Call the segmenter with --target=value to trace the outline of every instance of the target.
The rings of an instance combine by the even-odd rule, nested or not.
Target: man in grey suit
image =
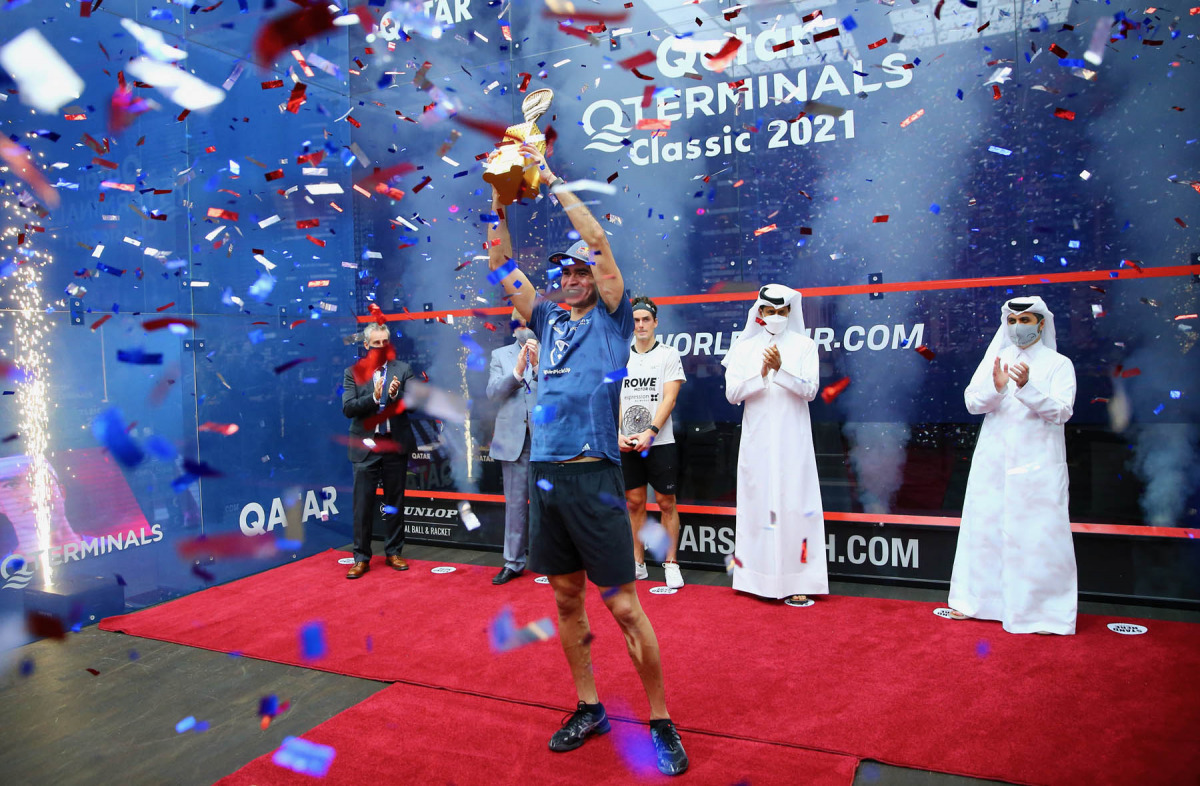
[[[408,364],[395,358],[390,345],[390,331],[384,323],[372,323],[365,328],[363,337],[368,356],[344,371],[342,402],[344,415],[350,419],[348,453],[353,469],[353,493],[354,565],[347,574],[348,579],[359,579],[369,570],[371,557],[374,511],[379,502],[375,491],[381,480],[383,487],[384,522],[387,528],[384,548],[386,564],[396,570],[408,570],[408,565],[400,555],[404,542],[403,508],[409,455],[414,443],[408,414],[403,405],[405,386],[414,374]]]
[[[525,568],[528,539],[528,474],[529,470],[531,414],[536,402],[538,350],[536,338],[518,313],[514,311],[514,342],[497,349],[491,355],[487,393],[490,400],[502,402],[497,413],[490,451],[491,457],[501,463],[506,504],[504,552],[505,566],[493,579],[493,585],[501,585],[520,575]]]

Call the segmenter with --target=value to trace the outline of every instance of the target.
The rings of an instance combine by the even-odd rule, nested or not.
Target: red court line
[[[1160,267],[1131,267],[1112,270],[1079,271],[966,279],[952,279],[802,288],[798,290],[806,297],[837,296],[874,293],[936,291],[973,288],[982,288],[1105,281],[1200,275],[1200,264]],[[381,318],[387,321],[403,321],[452,317],[497,316],[511,313],[511,306],[467,309],[357,316],[357,322],[371,322]],[[712,293],[655,297],[654,301],[661,306],[703,303],[748,301],[756,299],[758,290],[746,292]]]
[[[893,514],[879,514],[825,511],[824,520],[872,523],[884,523],[929,526],[958,527],[961,518],[945,516],[928,516]],[[1071,524],[1072,531],[1091,534],[1112,534],[1193,539],[1200,535],[1200,529],[1130,525],[1085,523],[1076,522]],[[407,497],[462,501],[504,503],[504,495],[466,493],[408,489],[405,493]],[[680,504],[676,509],[681,513],[733,517],[736,513],[735,507]],[[659,505],[647,504],[648,510],[659,511]]]

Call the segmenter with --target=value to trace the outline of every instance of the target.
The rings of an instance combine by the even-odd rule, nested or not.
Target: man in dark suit
[[[408,415],[402,404],[406,384],[413,374],[408,364],[395,358],[390,343],[390,332],[385,324],[372,323],[363,331],[367,357],[345,370],[343,382],[343,412],[350,420],[348,453],[353,469],[354,565],[347,574],[348,579],[359,579],[369,570],[372,553],[372,532],[377,485],[383,481],[383,521],[387,529],[384,551],[387,565],[396,570],[408,570],[408,565],[400,555],[404,541],[403,511],[408,459],[414,443]]]
[[[528,482],[530,447],[530,423],[537,392],[537,375],[536,371],[538,352],[536,338],[519,314],[514,311],[514,342],[496,349],[491,356],[487,394],[491,400],[501,402],[495,421],[495,427],[490,449],[490,457],[501,463],[506,507],[504,551],[505,567],[491,580],[494,585],[501,585],[520,575],[525,567],[528,542],[528,511],[529,495]]]

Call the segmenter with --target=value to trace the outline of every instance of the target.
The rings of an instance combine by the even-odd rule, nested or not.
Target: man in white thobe
[[[1009,633],[1075,634],[1077,602],[1077,575],[1068,510],[1068,477],[1063,426],[1072,414],[1077,382],[1071,361],[1056,351],[1054,317],[1039,296],[1009,299],[1002,307],[1002,324],[964,394],[968,412],[985,416],[971,464],[948,599],[954,618],[998,619]]]
[[[800,292],[778,284],[765,285],[748,313],[747,325],[724,358],[726,395],[731,405],[745,404],[739,451],[733,589],[769,598],[803,601],[810,595],[828,593],[823,512],[808,407],[818,392],[818,360],[816,344],[804,334]]]

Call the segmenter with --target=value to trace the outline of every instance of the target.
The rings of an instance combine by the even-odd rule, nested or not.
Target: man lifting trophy
[[[546,149],[545,138],[535,121],[547,112],[553,98],[553,90],[543,88],[529,93],[522,102],[522,111],[525,122],[507,128],[500,147],[487,164],[483,179],[495,188],[501,205],[508,205],[526,198],[536,198],[540,183],[540,174],[537,166],[526,169],[527,161],[520,153],[520,145],[524,143],[532,146],[545,155]]]

